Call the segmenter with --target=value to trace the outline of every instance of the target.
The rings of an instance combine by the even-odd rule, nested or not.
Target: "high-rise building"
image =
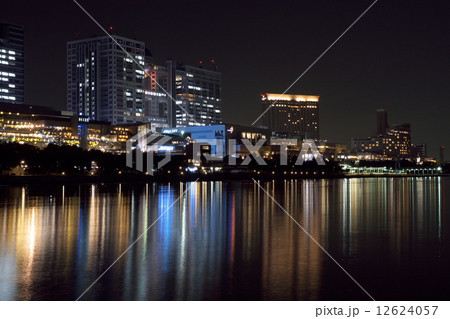
[[[24,30],[22,26],[13,24],[0,22],[0,101],[12,103],[24,103]]]
[[[388,123],[387,111],[384,109],[378,109],[377,112],[377,135],[381,135],[386,133],[388,129],[389,128]]]
[[[262,117],[262,124],[267,127],[273,132],[279,134],[284,134],[293,137],[299,137],[305,139],[319,139],[319,96],[311,95],[287,95],[266,93],[262,95],[262,111],[267,111]]]
[[[168,90],[175,99],[176,103],[170,98],[168,113],[169,123],[179,126],[200,125],[213,125],[222,123],[221,92],[221,73],[217,71],[214,61],[208,64],[202,63],[197,67],[179,63],[173,60],[168,60],[166,64],[167,66],[167,78]]]
[[[114,124],[122,124],[142,122],[152,123],[152,127],[164,127],[180,125],[208,125],[222,123],[221,96],[221,74],[213,69],[191,66],[179,63],[173,60],[168,60],[165,66],[159,66],[154,64],[150,53],[142,42],[112,35],[120,45],[119,47],[109,36],[105,36],[69,42],[67,46],[67,62],[68,110],[92,120],[108,121]],[[190,113],[193,118],[189,117],[184,110]],[[128,52],[123,52],[122,47]],[[133,60],[138,61],[138,65]]]
[[[108,36],[104,36],[68,42],[67,47],[67,109],[80,116],[84,116],[91,120],[107,121],[113,124],[122,124],[151,121],[151,117],[144,112],[144,79],[145,53],[145,43],[120,36],[112,35],[115,40]],[[139,65],[133,61],[137,61]]]
[[[146,57],[144,87],[144,112],[150,119],[153,128],[158,127],[169,127],[168,118],[168,109],[171,99],[168,95],[167,86],[167,68],[164,66],[159,66],[154,64],[152,58],[151,60],[147,52]]]

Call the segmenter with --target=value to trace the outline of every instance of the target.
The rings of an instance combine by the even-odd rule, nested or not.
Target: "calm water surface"
[[[198,182],[142,185],[109,184],[50,186],[0,187],[0,300],[75,300],[162,214],[167,211],[113,267],[83,296],[81,300],[368,300],[368,296],[260,189],[252,182]],[[380,178],[260,182],[265,189],[377,300],[450,300],[450,217],[446,202],[449,197],[450,179],[435,177],[421,178]],[[188,188],[185,196],[175,201]]]

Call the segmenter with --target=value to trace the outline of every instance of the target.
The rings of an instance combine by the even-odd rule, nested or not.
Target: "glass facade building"
[[[174,70],[175,74],[175,86],[172,91],[176,97],[176,102],[178,106],[174,112],[177,126],[202,125],[213,125],[222,123],[221,94],[221,74],[213,69],[214,65],[209,69],[203,66],[198,67],[177,63]]]

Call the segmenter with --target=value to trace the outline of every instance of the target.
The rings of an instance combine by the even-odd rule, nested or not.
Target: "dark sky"
[[[199,60],[215,59],[223,75],[223,96],[224,118],[226,122],[250,125],[260,114],[260,94],[264,92],[283,92],[358,16],[374,1],[358,0],[268,1],[147,1],[140,0],[114,1],[93,1],[79,0],[81,4],[105,27],[112,25],[118,34],[144,41],[153,54],[156,62],[162,64],[168,56],[195,66]],[[332,141],[349,143],[351,137],[366,137],[376,128],[376,108],[388,109],[390,123],[411,122],[413,143],[428,143],[430,154],[436,156],[438,146],[450,142],[448,95],[450,84],[450,1],[418,0],[381,0],[290,90],[291,94],[320,94],[321,137]],[[17,0],[1,7],[0,18],[24,25],[26,34],[26,103],[50,106],[61,109],[65,108],[66,80],[65,75],[66,41],[75,39],[78,32],[85,38],[103,33],[71,0],[26,1]]]

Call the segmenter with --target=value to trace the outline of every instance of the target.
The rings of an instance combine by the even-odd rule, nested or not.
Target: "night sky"
[[[169,56],[185,63],[197,65],[199,60],[214,59],[223,75],[223,109],[225,122],[249,125],[261,114],[260,94],[264,92],[282,93],[369,5],[374,1],[358,0],[268,1],[105,1],[79,0],[81,4],[104,26],[113,26],[117,34],[144,41],[153,54],[156,63],[163,64]],[[350,143],[350,137],[367,137],[376,129],[376,108],[388,109],[390,124],[411,122],[413,143],[427,143],[429,154],[436,156],[439,144],[450,146],[450,132],[448,126],[450,118],[449,98],[450,76],[450,1],[380,0],[288,93],[320,95],[321,137],[330,141]],[[43,1],[15,0],[1,6],[0,19],[24,25],[26,53],[26,103],[65,109],[66,81],[66,42],[75,39],[78,32],[83,37],[102,35],[102,31],[71,0]]]

